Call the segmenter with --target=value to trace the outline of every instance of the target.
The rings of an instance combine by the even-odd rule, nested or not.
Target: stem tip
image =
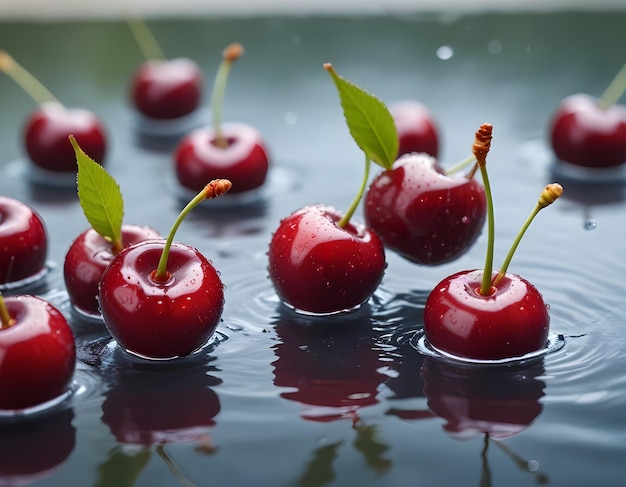
[[[240,58],[244,54],[244,50],[243,46],[239,43],[235,42],[236,43],[232,43],[225,48],[222,53],[224,60],[228,62],[233,62]]]
[[[556,183],[551,183],[546,186],[542,192],[538,200],[538,204],[540,208],[544,208],[552,203],[561,196],[563,192],[563,188],[560,184]]]
[[[207,184],[203,190],[206,199],[210,199],[218,197],[226,193],[230,190],[232,186],[232,182],[227,179],[216,179],[211,181]]]
[[[486,157],[490,149],[493,126],[488,123],[483,123],[477,131],[475,137],[474,143],[472,147],[472,151],[479,165],[483,166],[486,162]]]

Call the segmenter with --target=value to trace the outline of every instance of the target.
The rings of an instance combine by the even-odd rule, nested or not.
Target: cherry
[[[626,66],[625,64],[599,100],[585,94],[570,95],[561,102],[552,118],[549,130],[551,146],[559,160],[579,166],[591,168],[609,168],[623,165],[626,161],[626,106],[616,104],[626,87]]]
[[[304,206],[281,221],[271,240],[269,248],[269,276],[279,297],[284,304],[303,313],[322,314],[340,313],[357,308],[371,296],[381,282],[386,264],[383,245],[378,237],[365,226],[350,221],[362,197],[369,175],[370,159],[385,157],[387,161],[395,157],[397,150],[397,138],[392,117],[381,102],[338,75],[328,62],[325,67],[337,85],[346,112],[345,90],[349,90],[350,96],[364,97],[372,107],[380,124],[370,127],[365,139],[356,139],[366,154],[366,160],[364,176],[360,189],[346,213],[342,214],[332,207],[320,204]],[[377,126],[392,135],[384,140],[391,141],[391,147],[378,147]],[[356,112],[356,122],[346,117],[349,126],[367,119]]]
[[[230,180],[212,180],[181,212],[170,231],[167,240],[147,240],[124,249],[115,256],[105,271],[100,282],[99,291],[100,310],[106,327],[120,346],[132,354],[151,359],[165,359],[185,356],[195,352],[205,345],[215,330],[220,319],[224,303],[223,285],[215,268],[197,249],[182,243],[173,243],[174,236],[183,219],[192,209],[205,199],[218,197],[230,189]]]
[[[92,227],[82,232],[73,242],[66,253],[63,270],[66,288],[74,309],[85,316],[100,317],[98,298],[98,285],[104,271],[114,256],[124,248],[144,240],[161,238],[160,234],[150,227],[134,225],[122,225],[122,212],[117,219],[110,217],[117,207],[123,207],[123,199],[118,185],[106,171],[84,153],[73,136],[69,137],[75,152],[78,168],[77,180],[79,199],[86,216]],[[101,178],[96,180],[92,174],[94,171]],[[99,203],[94,212],[93,200]],[[106,221],[108,225],[102,226],[100,220]]]
[[[265,182],[269,167],[268,152],[260,134],[256,129],[248,125],[239,123],[222,125],[221,120],[222,105],[228,76],[232,64],[243,55],[243,47],[239,44],[235,43],[228,46],[223,52],[223,60],[217,73],[212,98],[213,127],[196,129],[180,141],[175,151],[174,158],[177,178],[183,187],[193,191],[200,191],[202,182],[217,177],[222,177],[232,181],[231,195],[243,193],[260,188]]]
[[[0,410],[21,410],[43,405],[69,395],[76,360],[76,350],[73,333],[62,313],[48,302],[34,295],[18,295],[5,298],[0,293],[0,385]]]
[[[36,167],[57,175],[71,175],[72,183],[76,168],[74,152],[68,140],[70,134],[74,135],[84,149],[94,157],[101,165],[104,161],[106,150],[106,136],[104,128],[97,116],[90,111],[80,108],[66,108],[37,80],[4,51],[0,51],[0,70],[4,71],[16,81],[40,106],[31,113],[26,122],[24,130],[24,139],[26,151],[31,161]],[[54,181],[43,176],[37,180],[47,184],[54,184]]]
[[[437,126],[431,113],[425,105],[415,101],[403,101],[389,107],[395,123],[398,134],[399,142],[398,157],[414,152],[428,154],[435,158],[438,158],[439,144],[439,139]]]
[[[413,262],[424,265],[439,265],[456,259],[465,253],[479,237],[485,221],[486,205],[484,190],[481,184],[470,175],[447,175],[434,158],[424,153],[403,155],[391,167],[381,172],[375,177],[367,191],[364,202],[365,223],[377,233],[386,247]]]
[[[187,58],[166,59],[156,41],[145,23],[138,21],[131,21],[129,25],[146,59],[137,69],[133,76],[131,84],[131,97],[133,104],[138,111],[145,116],[152,119],[175,119],[189,114],[198,108],[201,100],[203,80],[202,73],[197,63]]]
[[[42,219],[32,208],[18,200],[0,195],[0,290],[23,286],[40,278],[46,271],[46,263],[48,247],[48,239],[46,227]]]
[[[75,309],[84,315],[99,317],[98,286],[103,273],[106,268],[115,255],[110,241],[96,232],[92,227],[81,233],[73,242],[67,251],[64,262],[64,280],[69,297]],[[122,225],[121,233],[124,247],[136,244],[145,240],[160,238],[160,234],[150,227],[134,225]]]
[[[486,155],[490,147],[492,128],[490,124],[483,124],[477,133],[474,152],[480,168],[487,197],[488,225],[488,248],[484,270],[467,270],[456,273],[442,280],[428,296],[424,311],[424,333],[431,346],[440,351],[461,358],[476,360],[496,360],[514,358],[540,350],[546,346],[550,319],[546,305],[539,291],[529,282],[517,275],[506,273],[509,263],[523,235],[531,222],[541,209],[553,203],[562,193],[562,187],[556,183],[548,185],[543,191],[535,208],[528,217],[498,272],[492,272],[494,236],[494,215],[489,182],[486,169]]]

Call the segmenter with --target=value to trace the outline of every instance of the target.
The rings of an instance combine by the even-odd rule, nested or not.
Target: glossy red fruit
[[[506,368],[502,369],[463,367],[448,364],[443,361],[426,357],[419,373],[424,381],[424,392],[430,409],[445,421],[443,427],[450,435],[462,439],[469,439],[475,436],[488,434],[491,439],[502,440],[516,435],[527,429],[542,412],[541,400],[545,393],[545,383],[540,378],[544,373],[544,367],[541,363],[525,367],[522,374],[519,370]]]
[[[76,359],[76,348],[72,331],[63,315],[47,301],[33,295],[18,295],[4,298],[7,311],[15,323],[9,326],[3,325],[0,329],[0,409],[9,410],[17,410],[37,406],[67,394],[73,377]]]
[[[387,248],[416,263],[424,265],[439,265],[456,259],[465,253],[479,237],[486,218],[486,199],[483,186],[474,179],[464,175],[452,176],[446,175],[435,159],[425,154],[410,154],[402,157],[395,162],[392,168],[379,173],[368,188],[364,201],[364,211],[366,223],[380,238]]]
[[[48,241],[46,227],[41,217],[29,206],[12,198],[0,196],[0,289],[7,288],[37,277],[46,271],[46,263],[48,247]]]
[[[342,216],[333,208],[321,205],[311,205],[298,210],[282,220],[272,237],[269,249],[269,275],[279,297],[287,305],[303,312],[318,314],[327,314],[350,310],[359,306],[372,296],[382,279],[385,267],[384,249],[378,237],[365,226],[350,222],[344,229],[336,225]]]
[[[519,357],[539,350],[545,347],[548,339],[550,319],[547,306],[538,290],[529,282],[514,274],[506,274],[489,296],[482,296],[480,292],[483,270],[460,271],[442,280],[428,296],[424,311],[424,332],[429,343],[438,350],[458,357],[479,360],[494,360]]]
[[[67,252],[64,262],[64,280],[70,300],[75,308],[80,312],[87,315],[99,316],[98,285],[105,269],[114,257],[110,243],[91,228],[81,233],[74,241]],[[160,238],[160,234],[155,230],[149,227],[132,225],[122,225],[122,240],[125,246],[129,246],[144,240]]]
[[[79,108],[66,108],[56,103],[47,103],[42,105],[32,113],[26,122],[24,130],[24,137],[25,147],[29,157],[36,166],[46,170],[61,173],[75,173],[77,169],[75,153],[68,139],[69,135],[73,135],[84,150],[98,163],[103,164],[105,158],[107,141],[104,127],[98,118],[90,111]]]
[[[173,243],[169,256],[169,279],[164,282],[157,281],[152,276],[158,265],[165,241],[161,240],[147,240],[126,248],[117,254],[105,271],[100,283],[99,294],[100,310],[106,326],[114,339],[127,351],[143,357],[158,359],[174,358],[191,354],[205,345],[214,332],[220,319],[224,304],[223,285],[215,268],[197,249],[181,243]]]
[[[619,166],[626,163],[626,106],[620,105],[614,105],[606,109],[600,107],[597,100],[585,94],[577,94],[568,97],[562,101],[553,117],[549,131],[551,144],[558,159],[579,166],[594,168],[603,168]]]
[[[269,160],[268,153],[260,133],[248,124],[223,124],[222,132],[228,143],[226,147],[217,146],[214,128],[197,129],[184,138],[177,147],[174,156],[176,174],[179,181],[182,186],[194,192],[200,191],[208,180],[219,178],[229,179],[232,183],[231,194],[241,193],[259,188],[263,185],[266,179],[269,167]]]
[[[439,139],[437,125],[431,113],[425,105],[415,101],[404,101],[391,106],[389,110],[394,120],[398,134],[399,144],[398,157],[413,152],[426,153],[437,159],[439,150]]]
[[[134,74],[131,85],[131,97],[133,104],[137,110],[148,118],[157,119],[172,119],[188,115],[197,109],[200,103],[202,94],[203,78],[201,70],[195,62],[186,58],[177,58],[168,60],[150,60],[142,63]]]

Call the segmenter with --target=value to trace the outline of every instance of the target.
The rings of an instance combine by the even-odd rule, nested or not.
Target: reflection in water
[[[102,419],[120,444],[111,450],[106,461],[101,464],[96,486],[112,485],[124,487],[130,487],[152,456],[152,447],[182,485],[195,485],[183,475],[166,449],[167,444],[194,443],[198,452],[211,455],[217,451],[211,440],[210,431],[215,425],[215,418],[220,410],[219,398],[212,388],[222,382],[209,374],[214,368],[193,363],[188,366],[177,363],[131,368],[121,368],[107,378],[109,388],[104,395],[105,399],[102,405]],[[165,396],[163,390],[169,391]]]
[[[280,341],[274,348],[277,359],[273,362],[275,379],[274,384],[279,387],[292,388],[293,390],[281,393],[281,397],[301,403],[306,407],[301,417],[309,421],[326,422],[341,420],[350,420],[355,435],[351,446],[359,452],[376,475],[384,475],[392,466],[391,461],[384,456],[390,447],[379,440],[377,426],[363,423],[359,417],[359,409],[378,403],[377,394],[380,386],[388,377],[379,370],[386,365],[381,359],[374,332],[366,308],[341,319],[307,318],[281,308],[281,315],[275,324],[275,329]],[[334,464],[343,441],[331,444],[326,444],[316,449],[300,480],[300,486],[321,486],[335,479]]]
[[[450,364],[441,360],[425,357],[421,371],[424,384],[424,394],[428,401],[429,408],[438,416],[445,420],[444,430],[455,438],[470,438],[479,434],[486,434],[491,438],[501,440],[518,434],[524,430],[538,417],[542,410],[540,399],[544,396],[545,383],[539,377],[544,374],[543,361],[517,368],[481,367],[466,367]]]
[[[75,429],[72,423],[75,415],[70,408],[56,413],[26,420],[0,423],[0,486],[20,486],[30,484],[48,477],[58,470],[70,455],[75,446]]]

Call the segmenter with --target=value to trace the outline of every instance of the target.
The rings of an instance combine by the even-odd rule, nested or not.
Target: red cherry
[[[179,144],[174,155],[176,174],[181,185],[195,192],[199,191],[204,185],[205,181],[219,177],[229,179],[233,184],[230,193],[236,194],[259,188],[264,184],[268,172],[269,164],[268,152],[259,132],[251,126],[243,124],[223,124],[222,129],[222,137],[226,142],[226,146],[220,146],[213,128],[197,129],[184,138]]]
[[[426,154],[409,154],[398,159],[391,169],[379,173],[371,184],[365,196],[364,209],[366,223],[381,239],[387,248],[416,263],[427,265],[438,265],[454,260],[466,252],[478,238],[484,225],[486,213],[486,200],[483,186],[474,179],[461,175],[448,177],[434,159]]]
[[[524,373],[506,368],[493,370],[483,368],[459,367],[426,357],[422,366],[420,373],[424,381],[424,394],[428,400],[428,406],[433,412],[446,421],[444,428],[449,434],[462,438],[467,439],[479,434],[487,434],[491,439],[502,440],[517,435],[526,429],[541,414],[542,408],[541,400],[544,395],[545,384],[539,377],[544,374],[544,368],[542,364],[524,368]]]
[[[438,350],[460,357],[481,360],[493,360],[517,357],[542,349],[547,345],[550,319],[547,306],[538,290],[530,283],[517,275],[506,274],[488,296],[482,295],[480,291],[483,274],[482,270],[460,271],[442,280],[434,289],[427,299],[424,311],[424,331],[430,344]]]
[[[165,245],[165,240],[147,240],[126,248],[117,254],[105,271],[100,282],[99,299],[101,312],[106,326],[114,339],[127,351],[143,357],[162,359],[190,355],[205,345],[214,332],[220,319],[224,303],[223,285],[217,272],[210,262],[196,249],[181,243],[172,244],[169,259],[168,279],[163,282],[153,277]]]
[[[131,98],[136,109],[148,118],[159,119],[173,119],[189,114],[198,108],[201,100],[203,80],[201,70],[195,62],[186,58],[178,58],[169,60],[149,60],[141,64],[133,76],[131,87]]]
[[[385,267],[384,249],[378,237],[365,226],[355,223],[348,223],[344,229],[337,225],[342,216],[333,208],[321,205],[311,205],[296,211],[282,221],[272,237],[269,249],[269,275],[281,300],[289,306],[304,312],[322,314],[327,314],[349,310],[359,306],[372,296],[382,279]]]
[[[554,152],[559,159],[575,165],[593,168],[602,168],[619,166],[626,163],[626,106],[616,105],[606,108],[601,107],[596,99],[584,94],[577,94],[566,98],[559,106],[552,120],[550,130],[550,139]]]
[[[430,111],[422,104],[414,101],[405,101],[395,104],[389,108],[395,122],[399,141],[398,157],[413,152],[426,153],[436,158],[438,157],[439,141],[437,126]]]
[[[42,219],[32,208],[17,200],[0,195],[0,289],[16,286],[40,275],[46,271],[46,262],[48,247],[48,241],[46,228]]]
[[[106,267],[114,257],[110,242],[106,240],[91,228],[81,233],[74,241],[67,252],[64,262],[64,280],[70,300],[75,308],[80,312],[87,315],[99,316],[98,292],[98,284]],[[144,240],[160,238],[160,234],[152,228],[132,225],[122,225],[122,240],[125,246],[129,246]]]
[[[34,407],[63,396],[68,393],[75,367],[76,355],[75,343],[72,331],[63,315],[47,301],[33,295],[20,295],[4,298],[0,296],[0,315],[1,319],[0,339],[0,409],[13,410]]]
[[[41,106],[32,113],[26,123],[24,131],[25,148],[32,162],[37,166],[46,170],[61,173],[76,173],[76,160],[74,151],[68,139],[69,135],[73,135],[84,149],[88,153],[99,163],[103,164],[106,151],[106,140],[105,131],[99,119],[90,111],[78,108],[68,109],[56,103],[48,103]]]

